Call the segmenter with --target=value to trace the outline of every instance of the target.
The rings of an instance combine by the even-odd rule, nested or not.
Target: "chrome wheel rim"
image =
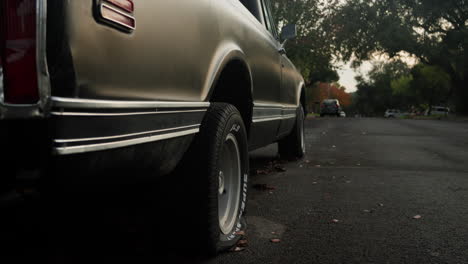
[[[237,141],[234,135],[231,133],[226,137],[220,158],[220,170],[218,176],[218,215],[220,228],[223,234],[229,234],[235,226],[239,209],[241,184],[241,168],[240,153]]]

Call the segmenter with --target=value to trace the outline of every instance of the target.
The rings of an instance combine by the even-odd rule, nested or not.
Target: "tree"
[[[362,76],[358,76],[356,79],[358,83],[357,88],[355,106],[360,113],[368,116],[379,115],[383,114],[388,108],[404,108],[403,102],[400,97],[394,95],[394,91],[392,87],[392,82],[397,79],[406,76],[410,73],[410,69],[406,63],[397,60],[387,63],[376,64],[369,73],[367,79]]]
[[[306,80],[310,85],[320,81],[325,82],[331,82],[338,81],[339,77],[334,66],[332,64],[333,56],[333,52],[330,40],[326,37],[326,33],[323,27],[323,22],[326,15],[326,11],[320,1],[310,0],[272,0],[273,15],[277,21],[278,28],[291,23],[297,25],[298,33],[298,37],[294,40],[288,42],[286,46],[288,56],[300,70]]]
[[[468,46],[468,0],[447,0],[443,1],[427,0],[349,0],[343,3],[338,0],[328,7],[331,11],[326,24],[337,53],[345,60],[353,59],[358,63],[371,58],[376,54],[383,53],[393,57],[397,57],[403,54],[409,54],[415,56],[423,63],[427,65],[437,66],[448,74],[452,83],[451,93],[459,98],[458,109],[464,112],[468,112],[468,105],[464,103],[468,98],[468,56],[467,52]]]
[[[438,66],[431,66],[423,64],[419,64],[414,67],[409,75],[403,76],[396,80],[392,81],[392,87],[395,95],[407,96],[413,104],[423,103],[427,105],[430,112],[434,104],[446,104],[450,89],[451,81],[450,76],[446,73]]]

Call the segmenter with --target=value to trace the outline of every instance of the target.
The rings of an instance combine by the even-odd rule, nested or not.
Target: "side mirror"
[[[297,37],[297,28],[295,24],[289,24],[285,26],[284,26],[281,33],[281,40],[283,44],[284,45],[287,40],[293,39]]]

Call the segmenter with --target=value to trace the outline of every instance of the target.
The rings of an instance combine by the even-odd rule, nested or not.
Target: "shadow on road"
[[[3,256],[9,256],[17,262],[27,262],[40,260],[46,263],[87,263],[102,259],[106,262],[127,260],[136,263],[140,260],[156,263],[205,263],[209,261],[199,255],[194,246],[198,238],[193,236],[193,230],[200,227],[193,226],[190,217],[183,213],[186,208],[185,200],[190,199],[176,190],[184,183],[175,178],[165,177],[152,184],[129,187],[117,194],[107,193],[105,189],[100,193],[88,193],[66,199],[61,196],[41,197],[3,211],[5,223],[0,226],[1,239],[6,245]],[[259,152],[253,153],[250,161],[252,172],[266,168],[276,157],[276,149],[271,147]]]

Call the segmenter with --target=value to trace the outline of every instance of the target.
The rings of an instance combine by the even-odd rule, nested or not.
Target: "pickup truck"
[[[280,35],[277,31],[269,0],[169,0],[147,1],[119,0],[2,0],[0,4],[0,145],[4,157],[1,162],[0,199],[4,200],[20,188],[38,188],[39,192],[79,190],[97,185],[130,184],[172,174],[180,168],[189,173],[200,209],[195,218],[204,228],[200,235],[206,250],[217,253],[236,244],[244,225],[249,167],[249,151],[278,142],[280,156],[287,158],[300,158],[305,154],[304,133],[305,99],[304,80],[286,55],[285,42],[296,36],[295,25],[286,25]]]

